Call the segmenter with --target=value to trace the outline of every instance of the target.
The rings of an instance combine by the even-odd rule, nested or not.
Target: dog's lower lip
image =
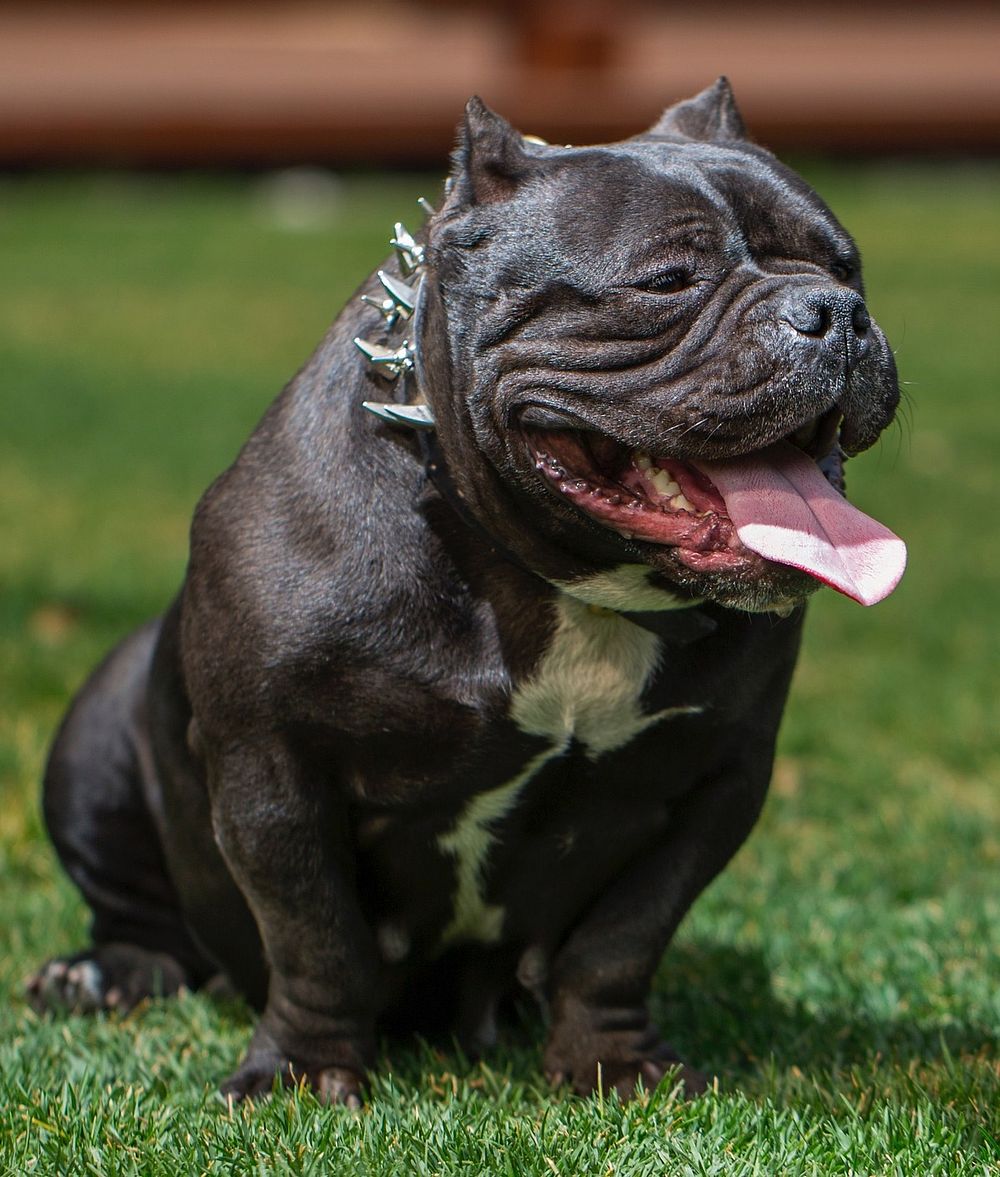
[[[810,420],[790,434],[787,439],[797,446],[819,463],[828,456],[836,443],[842,418],[842,414],[839,408],[835,407],[823,414]]]

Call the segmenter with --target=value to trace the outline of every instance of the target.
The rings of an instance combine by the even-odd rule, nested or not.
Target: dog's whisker
[[[690,425],[681,432],[678,439],[682,438],[691,432],[706,424],[711,419],[708,417],[704,417]]]

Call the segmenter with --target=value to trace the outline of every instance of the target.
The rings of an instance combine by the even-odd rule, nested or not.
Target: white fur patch
[[[528,762],[523,771],[500,787],[478,795],[471,800],[451,831],[439,838],[438,845],[445,852],[455,856],[457,885],[453,901],[453,919],[443,933],[443,940],[447,942],[462,938],[471,938],[492,944],[500,939],[504,915],[503,908],[485,903],[482,893],[482,882],[489,851],[495,839],[490,827],[499,820],[514,806],[522,789],[548,762],[564,752],[569,743],[568,738],[563,744],[545,749]]]
[[[681,598],[650,583],[649,576],[652,569],[646,564],[621,564],[614,568],[579,580],[553,583],[564,592],[585,603],[619,611],[660,611],[692,607],[701,601]]]
[[[664,719],[698,710],[694,708],[673,708],[645,715],[639,701],[660,660],[660,642],[656,635],[613,613],[562,594],[557,600],[557,623],[553,638],[534,675],[518,687],[511,700],[510,715],[523,732],[549,737],[555,745],[566,745],[573,737],[583,744],[591,760],[628,743],[641,732]]]
[[[411,947],[410,937],[405,929],[394,923],[383,923],[376,930],[376,938],[380,953],[384,961],[391,964],[399,963],[409,954]]]
[[[669,718],[700,712],[700,707],[675,707],[646,715],[640,705],[641,697],[659,662],[660,643],[656,635],[603,608],[585,604],[574,597],[561,593],[556,602],[557,621],[552,640],[531,678],[518,686],[511,699],[510,715],[521,731],[549,739],[549,746],[540,752],[511,780],[470,800],[451,831],[439,838],[440,849],[455,857],[457,881],[453,918],[442,938],[447,942],[466,937],[494,943],[501,937],[504,910],[483,900],[483,881],[496,825],[517,803],[524,788],[550,761],[564,754],[574,739],[582,744],[590,760],[625,745],[646,729]]]

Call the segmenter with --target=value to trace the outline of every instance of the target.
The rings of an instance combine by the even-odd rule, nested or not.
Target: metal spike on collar
[[[402,318],[410,318],[416,306],[417,292],[416,288],[396,278],[380,269],[377,273],[377,278],[388,296],[393,302]]]
[[[353,342],[377,372],[388,379],[393,380],[412,371],[414,367],[414,351],[409,341],[404,341],[401,346],[394,348],[371,342],[355,336]]]
[[[425,263],[425,248],[415,240],[402,223],[397,222],[394,227],[394,235],[390,240],[390,244],[395,250],[400,268],[405,278],[417,271]]]
[[[391,331],[400,319],[409,319],[415,309],[417,293],[415,288],[388,274],[382,270],[378,270],[377,277],[387,297],[381,299],[376,296],[366,294],[361,296],[361,301],[380,311],[386,322],[387,329]]]
[[[431,430],[436,428],[432,410],[425,404],[413,405],[381,402],[363,401],[363,407],[369,412],[393,425],[404,426],[417,430]]]
[[[419,206],[428,217],[433,217],[437,211],[425,197],[421,196],[416,199]]]
[[[363,303],[379,311],[385,320],[387,329],[391,331],[396,324],[400,316],[399,311],[393,299],[387,297],[383,299],[372,295],[364,294],[359,297]]]
[[[368,401],[362,401],[362,407],[366,410],[381,419],[391,424],[397,424],[396,418],[388,411],[389,407],[388,403]]]

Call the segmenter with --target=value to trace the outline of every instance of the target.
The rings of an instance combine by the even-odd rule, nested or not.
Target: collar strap
[[[440,450],[436,434],[432,427],[418,426],[417,438],[427,477],[439,494],[468,528],[476,533],[496,555],[551,587],[551,583],[530,567],[508,547],[497,540],[472,513],[463,495],[456,485]],[[717,627],[716,622],[695,606],[689,608],[649,611],[607,610],[654,634],[670,644],[682,646],[690,644],[713,633]]]

